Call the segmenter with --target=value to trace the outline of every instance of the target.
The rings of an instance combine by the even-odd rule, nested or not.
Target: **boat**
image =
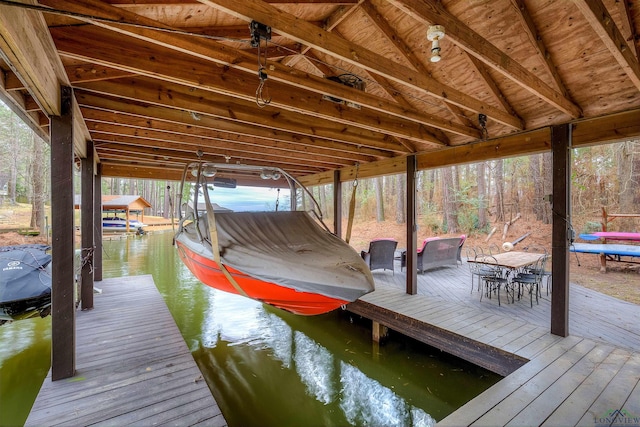
[[[345,305],[374,290],[374,282],[370,271],[359,254],[343,240],[329,231],[322,221],[319,206],[309,191],[293,177],[281,169],[242,165],[195,162],[186,166],[183,176],[183,187],[191,176],[196,177],[191,192],[194,201],[189,204],[180,205],[198,206],[198,198],[204,198],[206,208],[205,212],[189,208],[180,218],[174,241],[181,260],[201,282],[216,289],[244,296],[296,314],[313,315],[325,313]],[[230,178],[214,174],[254,174],[264,179],[283,179],[288,183],[291,193],[289,210],[279,210],[277,200],[275,211],[243,212],[214,210],[209,193],[219,180],[228,189]],[[296,210],[299,197],[303,193],[310,210]]]
[[[116,216],[112,216],[110,217],[103,217],[102,220],[103,230],[122,231],[127,231],[127,219]],[[140,231],[147,225],[136,220],[129,219],[129,231]]]
[[[51,246],[39,244],[30,244],[26,245],[0,246],[0,324],[12,320],[19,320],[37,316],[44,317],[51,313],[51,255],[47,252]]]

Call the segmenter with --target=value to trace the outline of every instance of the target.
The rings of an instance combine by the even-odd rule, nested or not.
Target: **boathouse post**
[[[80,294],[82,310],[88,310],[93,309],[93,289],[94,285],[93,268],[94,236],[94,187],[94,145],[92,140],[86,142],[86,157],[81,160],[81,203],[80,207],[81,211],[81,289]]]
[[[93,255],[94,281],[101,281],[103,278],[102,252],[103,248],[102,233],[102,189],[101,185],[102,175],[102,166],[98,162],[95,166],[96,171],[94,178],[94,229],[94,245],[95,247]]]
[[[334,220],[334,233],[336,236],[341,237],[342,227],[342,185],[339,170],[334,170],[333,191],[333,196],[334,204],[333,208]]]
[[[70,377],[75,374],[75,339],[74,252],[74,205],[73,182],[74,153],[73,138],[73,96],[71,87],[61,86],[61,115],[50,117],[51,171],[51,184],[53,189],[51,197],[52,236],[52,311],[51,368],[53,381]]]
[[[551,140],[553,159],[552,232],[552,277],[553,289],[551,301],[551,333],[564,337],[569,336],[569,272],[570,268],[569,259],[569,247],[572,230],[570,213],[571,175],[571,124],[568,123],[551,127]]]
[[[417,294],[417,243],[416,185],[417,161],[415,154],[407,157],[406,196],[407,222],[407,234],[406,265],[407,270],[406,278],[406,293],[412,295]]]

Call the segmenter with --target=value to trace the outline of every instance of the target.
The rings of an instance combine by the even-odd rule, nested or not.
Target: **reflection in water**
[[[407,404],[404,400],[390,389],[369,378],[358,369],[342,361],[340,365],[341,374],[340,378],[343,392],[343,398],[340,406],[344,411],[349,422],[354,425],[395,426],[435,426],[435,421],[431,416],[420,409]]]
[[[0,326],[0,426],[18,426],[24,424],[41,385],[49,369],[50,363],[51,323],[51,317],[41,318],[37,317],[8,323]]]
[[[171,243],[172,233],[162,233],[121,240],[104,242],[104,278],[152,273],[155,282],[230,426],[264,426],[429,425],[441,419],[496,382],[500,377],[446,355],[414,341],[395,335],[376,351],[372,345],[370,324],[341,311],[310,317],[296,316],[246,298],[217,291],[198,282],[180,261]],[[0,327],[0,425],[22,425],[49,367],[50,353],[50,318],[25,320]],[[94,302],[100,305],[100,295],[96,295]]]
[[[334,369],[333,358],[329,351],[318,344],[297,330],[295,333],[295,352],[294,359],[296,366],[296,371],[307,388],[307,393],[325,405],[329,403],[335,399],[334,386],[332,382],[334,375]]]
[[[304,388],[305,395],[323,405],[331,405],[340,410],[339,423],[334,419],[329,425],[343,425],[347,423],[352,425],[397,426],[432,426],[436,421],[424,411],[409,404],[391,389],[370,378],[359,369],[344,361],[336,362],[335,356],[327,349],[299,330],[294,330],[277,314],[266,311],[262,305],[238,296],[213,290],[209,298],[209,308],[203,324],[201,340],[203,346],[212,349],[218,347],[246,346],[253,347],[253,352],[267,352],[281,364],[281,369],[289,370],[288,377],[294,371]],[[238,366],[231,367],[228,361],[224,368],[235,371],[239,375],[243,375]],[[252,361],[244,360],[240,364],[249,365]],[[282,397],[286,399],[287,391],[282,390]],[[314,420],[306,419],[306,425]],[[278,420],[278,425],[282,425],[283,420]],[[281,314],[279,310],[269,309]]]

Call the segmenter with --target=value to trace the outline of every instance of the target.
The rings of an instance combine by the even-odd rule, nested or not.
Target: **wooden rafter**
[[[330,123],[311,117],[303,119],[298,115],[281,112],[275,117],[265,110],[257,111],[252,103],[208,92],[194,93],[187,88],[171,83],[164,83],[144,78],[122,80],[84,83],[76,87],[89,91],[135,101],[141,101],[149,104],[177,109],[189,114],[207,115],[221,119],[244,124],[249,124],[324,139],[328,139],[376,149],[391,151],[401,154],[407,152],[404,148],[387,140],[385,136],[376,132],[345,126],[337,128]]]
[[[257,141],[253,143],[241,143],[224,140],[220,138],[205,138],[185,133],[179,134],[157,130],[151,130],[119,125],[107,124],[88,121],[88,125],[93,139],[98,141],[98,135],[102,136],[102,140],[107,140],[107,135],[116,136],[123,136],[122,140],[115,139],[111,141],[139,147],[158,148],[179,151],[188,151],[193,153],[199,149],[207,149],[223,156],[227,156],[237,159],[247,156],[253,156],[254,160],[264,154],[264,160],[274,161],[280,159],[294,160],[301,163],[320,165],[321,163],[325,167],[333,167],[351,165],[352,161],[315,153],[310,153],[302,151],[286,150],[278,148],[271,148],[266,144],[261,144]]]
[[[444,130],[467,136],[478,137],[477,130],[467,128],[440,118],[413,110],[406,110],[381,98],[338,84],[326,80],[279,64],[269,64],[269,80],[295,86],[348,101],[386,114],[390,114],[428,126],[438,127]],[[212,40],[196,40],[192,37],[146,28],[117,24],[111,22],[91,21],[99,26],[137,38],[205,60],[210,61],[247,72],[255,76],[257,59],[254,55],[224,46]],[[77,0],[72,3],[58,0],[41,0],[48,5],[81,14],[90,13],[121,22],[129,20],[142,24],[159,28],[163,27],[161,24],[105,4],[96,0]],[[293,106],[299,107],[299,103],[292,102]]]
[[[350,164],[354,161],[361,162],[368,162],[380,157],[363,155],[356,152],[348,152],[319,146],[317,141],[310,140],[303,143],[298,141],[297,143],[279,141],[275,139],[222,131],[208,127],[203,123],[196,127],[190,123],[184,123],[147,117],[139,117],[128,114],[109,112],[85,107],[82,111],[90,130],[98,130],[105,132],[111,127],[127,129],[126,135],[150,138],[157,132],[172,134],[159,140],[167,138],[179,142],[184,142],[192,145],[201,140],[216,144],[221,149],[233,149],[237,150],[246,149],[250,151],[263,150],[270,154],[294,157],[300,154],[314,156],[321,161],[337,164]],[[203,121],[201,116],[199,122]]]
[[[209,128],[230,134],[269,139],[277,142],[299,144],[301,150],[305,150],[307,146],[318,146],[326,149],[341,152],[349,156],[369,156],[376,159],[390,157],[392,152],[364,147],[334,139],[324,139],[312,136],[308,136],[272,129],[229,121],[220,120],[204,114],[197,114],[189,110],[183,110],[156,105],[144,104],[117,98],[106,97],[78,90],[77,95],[80,106],[120,115],[129,115],[141,118],[149,122],[149,126],[155,125],[154,119],[165,122],[183,124],[189,126]],[[102,114],[107,119],[117,123],[119,118],[113,117],[109,114]]]
[[[629,48],[625,39],[616,25],[603,3],[599,0],[575,0],[575,4],[580,10],[591,26],[624,71],[632,81],[638,90],[640,90],[640,64]]]
[[[508,55],[502,52],[497,48],[447,11],[439,2],[424,2],[420,0],[387,0],[418,21],[428,25],[436,22],[440,25],[444,25],[447,30],[447,35],[455,44],[538,97],[574,118],[580,117],[582,113],[581,109],[559,92],[551,88],[515,61],[511,60]]]
[[[259,0],[245,0],[241,2],[234,0],[201,0],[202,3],[248,21],[255,19],[270,26],[291,39],[309,45],[318,50],[354,65],[379,74],[390,80],[400,83],[420,92],[455,104],[469,110],[484,114],[499,122],[518,129],[522,129],[523,125],[520,120],[459,91],[438,82],[433,79],[405,67],[400,66],[393,61],[326,31],[317,28],[307,22],[279,10],[270,5]]]
[[[517,12],[517,14],[521,19],[524,30],[530,40],[547,71],[552,77],[557,90],[561,92],[565,98],[570,99],[569,95],[552,59],[551,56],[538,32],[536,27],[525,5],[523,0],[511,0],[511,5]]]
[[[485,64],[472,55],[468,54],[465,51],[466,56],[474,68],[482,78],[482,79],[489,89],[489,92],[504,110],[516,116],[516,114],[513,108],[496,83],[487,70]]]
[[[621,19],[620,25],[621,25],[620,31],[625,38],[636,59],[640,59],[640,35],[635,30],[635,24],[634,19],[631,13],[631,4],[630,0],[617,0],[615,3],[620,13]]]
[[[396,33],[370,2],[363,2],[360,6],[374,24],[407,60],[417,72],[429,75],[428,71],[409,47]],[[391,89],[391,83],[386,78],[375,73],[369,72],[373,79],[394,99],[402,106],[409,109],[413,108],[400,92]],[[446,135],[442,135],[437,138],[444,141],[449,145]],[[457,121],[464,126],[471,128],[468,124],[459,120],[454,114]],[[449,106],[453,104],[444,103],[445,105]],[[452,108],[458,108],[456,105]]]
[[[157,46],[112,33],[104,34],[104,30],[95,28],[67,29],[60,28],[51,30],[61,55],[84,61],[93,61],[103,65],[170,82],[206,90],[253,102],[258,81],[256,77],[242,71],[232,69],[212,68],[204,61]],[[381,130],[390,135],[413,140],[419,143],[430,140],[438,141],[425,134],[420,125],[400,118],[366,110],[343,109],[330,102],[323,102],[317,94],[300,89],[288,87],[278,82],[270,82],[269,92],[272,99],[271,106],[291,111],[295,111],[340,123],[372,130]],[[81,38],[84,42],[78,42],[77,37]]]

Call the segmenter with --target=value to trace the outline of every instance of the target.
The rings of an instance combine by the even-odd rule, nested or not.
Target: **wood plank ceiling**
[[[199,149],[209,161],[279,166],[299,177],[421,153],[433,152],[582,118],[591,118],[640,108],[640,4],[631,0],[391,0],[104,0],[42,0],[31,3],[31,13],[42,13],[74,93],[105,175],[175,178],[185,162],[194,159]],[[47,135],[48,120],[21,77],[13,73],[8,61],[1,61],[4,91]],[[430,62],[432,43],[427,38],[427,28],[435,24],[444,26],[440,62]],[[271,27],[271,39],[252,48],[249,24],[253,20]],[[1,8],[19,8],[3,0]],[[261,82],[258,71],[263,66],[266,78]],[[515,137],[510,144],[527,144]],[[352,86],[362,83],[364,91]],[[488,118],[483,127],[481,114]]]

